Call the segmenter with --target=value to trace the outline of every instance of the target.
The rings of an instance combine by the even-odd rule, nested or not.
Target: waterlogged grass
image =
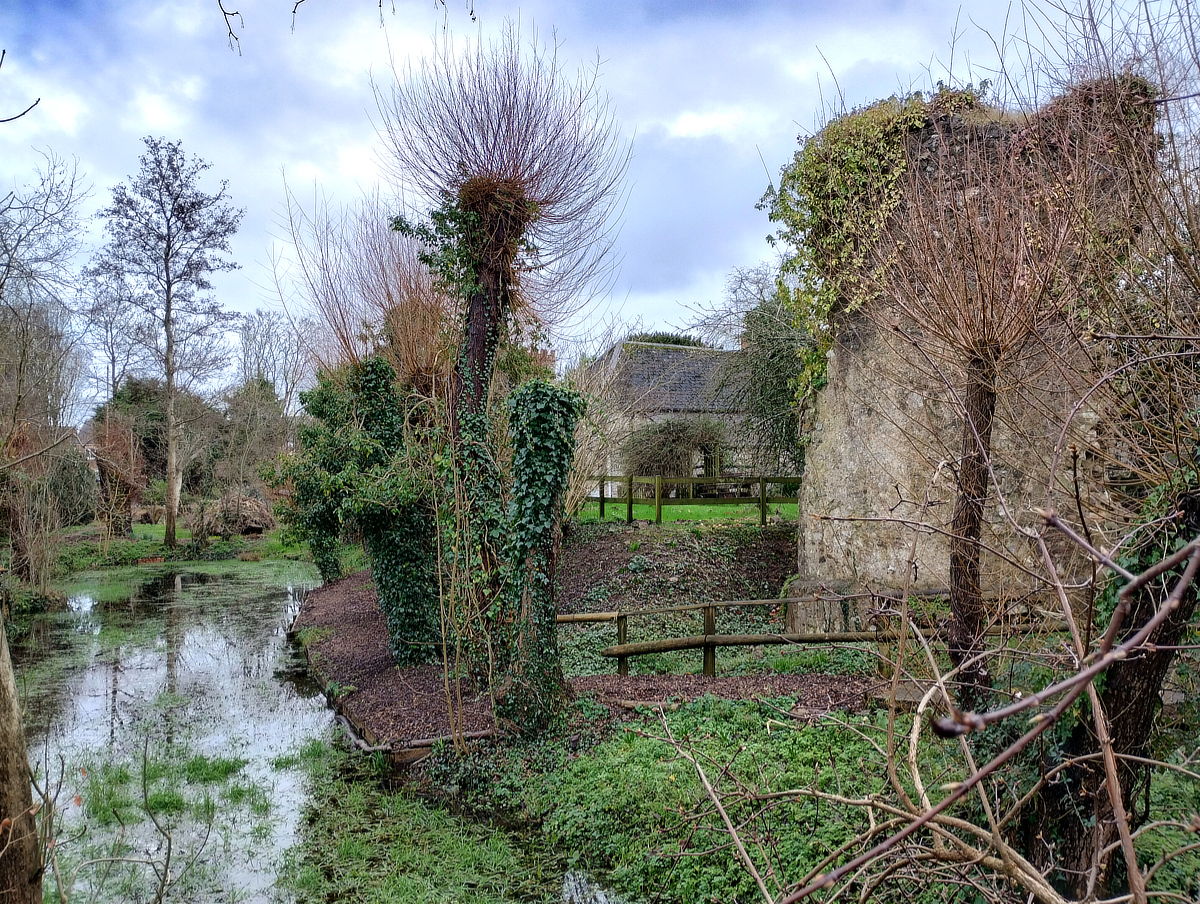
[[[324,904],[329,901],[368,904],[502,904],[556,900],[562,876],[553,863],[519,843],[514,835],[456,817],[441,807],[428,805],[407,792],[387,790],[369,760],[352,756],[329,744],[319,749],[310,745],[296,755],[296,761],[305,767],[312,794],[299,844],[288,853],[279,886],[293,896],[298,904]]]
[[[77,801],[87,819],[101,826],[132,825],[144,820],[148,811],[156,815],[177,816],[186,813],[209,822],[215,813],[210,786],[226,784],[220,798],[234,809],[241,808],[255,815],[262,815],[270,810],[270,791],[268,787],[237,777],[247,763],[243,759],[207,756],[179,747],[165,754],[144,757],[139,761],[85,760],[73,770],[81,780]],[[225,808],[227,816],[232,815],[230,808]]]
[[[225,781],[243,769],[247,762],[245,759],[220,757],[211,758],[199,754],[188,759],[184,766],[184,773],[188,782],[194,784],[208,784]]]
[[[319,733],[329,721],[322,703],[298,676],[293,652],[284,646],[282,629],[317,575],[311,563],[285,560],[230,561],[159,564],[88,571],[76,575],[69,588],[68,610],[43,615],[15,654],[18,685],[22,687],[38,780],[57,789],[56,874],[46,880],[50,898],[104,902],[156,900],[169,849],[172,884],[164,900],[228,902],[271,899],[277,862],[293,839],[303,793],[301,776],[274,762],[289,743]]]
[[[173,882],[166,900],[235,900],[230,889],[220,889],[221,877],[216,858],[204,854],[215,845],[213,839],[234,824],[261,818],[270,811],[270,788],[241,776],[246,761],[227,757],[209,757],[179,745],[167,751],[118,762],[109,757],[88,759],[70,769],[57,806],[67,821],[54,849],[55,861],[45,880],[45,899],[58,901],[61,894],[72,900],[132,901],[153,899],[158,890],[158,876],[166,874],[165,837],[154,824],[154,820],[171,835],[174,849],[170,869]]]

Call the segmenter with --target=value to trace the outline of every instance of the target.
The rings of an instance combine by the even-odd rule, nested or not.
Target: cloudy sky
[[[519,20],[522,31],[559,44],[558,59],[570,71],[599,58],[602,84],[633,153],[618,249],[621,262],[606,309],[651,327],[683,324],[692,308],[719,299],[727,272],[769,258],[769,222],[754,204],[828,106],[843,98],[848,107],[944,78],[948,64],[963,82],[984,75],[995,55],[986,32],[1001,33],[1008,9],[999,3],[895,0],[844,0],[840,2],[723,2],[719,0],[571,1],[474,0],[474,15],[458,0],[443,8],[428,0],[361,0],[305,0],[292,17],[292,0],[225,0],[241,12],[240,51],[231,50],[217,0],[5,0],[0,6],[0,47],[8,51],[0,76],[0,119],[42,99],[29,115],[0,127],[0,190],[27,183],[47,150],[75,159],[93,187],[91,211],[109,200],[111,186],[135,173],[146,134],[182,140],[186,150],[212,163],[210,190],[226,178],[233,201],[248,212],[233,249],[242,270],[217,278],[218,300],[242,312],[274,304],[269,262],[281,245],[284,178],[303,201],[319,190],[336,202],[350,202],[382,178],[372,80],[387,88],[395,77],[390,59],[402,68],[428,54],[448,31],[457,42],[497,36],[506,19]]]

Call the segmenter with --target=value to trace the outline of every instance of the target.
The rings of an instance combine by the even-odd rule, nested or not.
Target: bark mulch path
[[[310,663],[323,687],[333,690],[337,711],[349,721],[368,744],[404,748],[414,740],[448,736],[451,732],[442,666],[437,664],[401,669],[393,665],[388,648],[385,620],[378,607],[369,571],[360,571],[308,593],[293,627],[294,633],[310,629],[307,647]],[[785,696],[798,697],[793,713],[803,718],[837,708],[860,709],[871,683],[863,679],[818,675],[789,675],[771,674],[710,678],[694,675],[618,675],[583,676],[572,681],[576,693],[592,693],[615,714],[634,703],[691,701],[708,693],[728,699]],[[463,722],[459,729],[466,732],[485,731],[493,726],[488,699],[463,699]]]

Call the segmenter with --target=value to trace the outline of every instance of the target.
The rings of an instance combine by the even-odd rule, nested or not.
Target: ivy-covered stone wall
[[[801,583],[844,582],[880,589],[932,590],[949,587],[949,538],[956,487],[955,474],[962,424],[962,399],[955,394],[964,379],[953,358],[923,326],[896,314],[886,298],[864,292],[854,304],[831,305],[829,337],[819,369],[824,383],[816,398],[800,500],[798,567]],[[1031,575],[1043,571],[1037,551],[1007,520],[1011,516],[1024,526],[1038,523],[1034,508],[1074,507],[1074,481],[1078,480],[1083,507],[1102,524],[1114,509],[1105,492],[1103,464],[1091,454],[1105,442],[1097,412],[1073,407],[1083,392],[1087,368],[1079,357],[1087,320],[1068,311],[1045,334],[1035,337],[997,377],[998,402],[990,452],[994,475],[984,514],[981,573],[985,595],[1016,599],[1039,584]],[[972,191],[965,168],[1008,155],[1027,155],[1031,166],[1044,165],[1055,149],[1036,158],[1028,151],[1047,135],[1036,120],[960,115],[953,111],[910,122],[902,141],[906,169],[920,170],[926,177],[964,180],[963,191]],[[1065,572],[1082,577],[1088,568],[1068,545],[1055,540]],[[1053,482],[1050,473],[1052,455],[1073,445],[1079,457],[1064,452]],[[803,612],[792,613],[793,630],[804,622]]]

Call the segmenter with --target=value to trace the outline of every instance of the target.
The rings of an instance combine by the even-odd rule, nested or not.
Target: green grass
[[[161,557],[167,562],[218,560],[233,559],[243,556],[251,560],[258,559],[300,560],[309,558],[306,545],[285,541],[283,532],[277,529],[259,537],[234,537],[227,541],[213,538],[205,550],[198,550],[191,545],[191,533],[185,529],[179,528],[176,535],[179,544],[173,551],[164,545],[164,526],[138,524],[133,527],[133,538],[101,539],[98,525],[61,531],[58,537],[56,575],[65,576],[93,569],[136,565],[141,560]]]
[[[239,776],[247,761],[239,758],[209,757],[178,745],[142,759],[85,761],[77,769],[83,783],[79,791],[80,801],[86,816],[103,826],[138,823],[144,819],[147,810],[157,815],[177,816],[186,812],[203,822],[211,821],[218,809],[208,788],[219,789],[222,814],[234,818],[239,811],[261,817],[270,809],[269,789]]]
[[[743,504],[729,505],[662,505],[662,521],[715,520],[758,523],[760,519],[760,509],[757,501]],[[625,502],[608,500],[605,507],[604,522],[625,522],[627,509]],[[777,516],[793,521],[797,519],[798,504],[793,503],[768,504],[768,517]],[[598,501],[589,500],[574,517],[581,523],[600,522]],[[635,502],[633,509],[633,519],[654,521],[655,517],[655,507],[653,503]]]
[[[206,784],[225,781],[243,769],[247,762],[245,759],[219,757],[211,758],[198,754],[185,761],[184,769],[188,782]]]
[[[590,699],[575,700],[545,736],[532,742],[476,745],[465,758],[443,748],[425,769],[426,788],[451,795],[466,811],[507,822],[523,822],[573,867],[583,869],[627,899],[672,902],[748,901],[757,898],[755,884],[733,855],[694,769],[664,738],[657,713],[598,729],[596,719],[606,709]],[[785,720],[791,700],[732,702],[707,697],[666,715],[671,732],[704,762],[713,781],[729,790],[733,778],[766,791],[811,787],[852,796],[877,792],[883,787],[883,770],[863,768],[873,753],[866,736],[879,730],[870,716],[848,716],[849,726],[833,720],[810,725]],[[832,847],[854,840],[869,823],[864,813],[812,800],[788,800],[751,819],[760,804],[726,800],[735,818],[770,840],[773,864],[794,879]],[[938,896],[904,896],[877,900],[938,901]]]
[[[83,770],[86,780],[80,797],[85,815],[102,826],[139,821],[140,801],[135,802],[132,774],[127,763],[115,764],[103,764],[92,770]]]
[[[297,756],[305,765],[312,796],[301,841],[287,855],[280,879],[280,888],[290,893],[298,904],[337,901],[346,904],[440,904],[451,901],[466,904],[509,904],[517,901],[553,901],[560,885],[559,872],[506,832],[458,818],[439,806],[430,806],[406,792],[385,790],[365,760],[328,745],[319,755],[311,747]]]

